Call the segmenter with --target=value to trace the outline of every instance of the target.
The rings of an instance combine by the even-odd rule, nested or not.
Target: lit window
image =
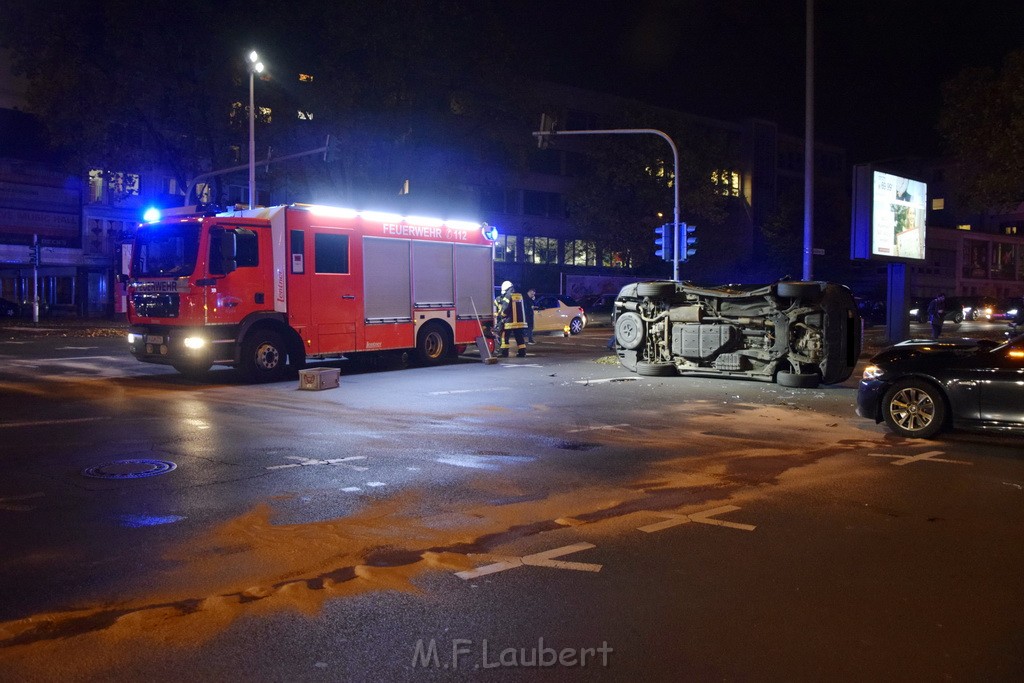
[[[103,190],[104,188],[103,171],[99,169],[91,169],[88,174],[88,203],[95,203],[103,201]]]
[[[106,174],[107,180],[107,187],[111,197],[115,201],[122,201],[130,197],[137,197],[139,194],[139,187],[140,179],[138,174],[119,172],[111,172]]]
[[[299,110],[297,113],[298,120],[310,121],[313,120],[314,116],[312,112]]]
[[[959,224],[956,226],[958,230],[969,231],[972,229],[971,225],[969,224]]]
[[[544,264],[556,264],[558,261],[558,243],[557,239],[544,237],[526,237],[524,240],[524,259],[527,263]]]
[[[944,198],[932,198],[932,210],[944,210]]]
[[[298,77],[299,82],[307,83],[311,83],[313,80],[313,75],[300,73]]]
[[[711,182],[717,193],[722,195],[736,197],[740,196],[741,185],[740,180],[740,175],[738,171],[724,170],[715,170],[711,172]]]
[[[262,123],[267,124],[271,123],[272,119],[272,109],[268,107],[256,106],[257,117]]]
[[[597,262],[596,246],[595,242],[587,240],[567,240],[565,244],[565,250],[564,263],[568,265],[589,266],[595,266]]]

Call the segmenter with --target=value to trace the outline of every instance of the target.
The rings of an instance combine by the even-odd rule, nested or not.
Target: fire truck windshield
[[[131,272],[133,277],[180,277],[192,275],[198,254],[199,226],[190,224],[153,224],[141,227],[137,233],[135,248],[133,252]]]

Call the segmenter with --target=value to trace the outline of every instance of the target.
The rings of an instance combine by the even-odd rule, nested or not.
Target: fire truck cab
[[[235,366],[250,382],[276,381],[310,359],[324,359],[357,353],[408,350],[423,364],[437,364],[455,355],[457,347],[472,344],[490,313],[495,231],[485,224],[379,213],[312,205],[285,206],[172,217],[141,225],[133,244],[127,289],[130,352],[140,361],[171,365],[186,376],[204,373],[214,364]]]

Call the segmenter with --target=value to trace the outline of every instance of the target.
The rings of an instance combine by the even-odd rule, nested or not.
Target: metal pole
[[[813,0],[806,0],[806,65],[805,88],[805,125],[804,208],[803,273],[803,280],[808,281],[813,278],[813,236],[814,232],[813,221],[814,137],[814,39],[813,14]]]
[[[679,281],[678,271],[680,242],[679,229],[679,161],[678,149],[671,137],[662,131],[655,129],[600,129],[598,130],[569,130],[539,131],[532,133],[536,137],[551,135],[594,135],[617,134],[654,134],[664,139],[670,146],[673,152],[674,172],[673,182],[674,198],[673,224],[674,228],[673,281]]]
[[[249,89],[249,172],[248,180],[249,208],[254,208],[255,186],[255,158],[254,135],[254,65],[250,64],[249,69],[250,78]]]
[[[33,322],[38,324],[39,320],[40,299],[39,294],[39,264],[41,253],[39,242],[39,234],[33,235],[33,250],[34,254],[33,261]]]

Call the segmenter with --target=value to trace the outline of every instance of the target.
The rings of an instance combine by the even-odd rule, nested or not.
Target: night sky
[[[511,4],[512,20],[528,26],[538,60],[550,79],[624,95],[698,114],[735,121],[751,115],[777,121],[786,133],[804,135],[805,3],[801,0],[737,0],[715,3],[704,0],[652,0],[572,2],[522,0]],[[816,49],[815,68],[816,138],[846,147],[852,163],[910,155],[934,156],[943,152],[935,127],[941,102],[941,84],[963,67],[999,68],[1006,53],[1024,47],[1024,2],[1013,0],[978,2],[944,0],[817,0],[815,8]]]

